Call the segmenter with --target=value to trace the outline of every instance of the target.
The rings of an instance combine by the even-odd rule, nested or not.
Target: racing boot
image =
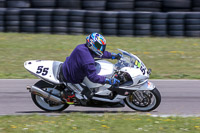
[[[66,89],[68,90],[63,90],[63,92],[61,94],[62,98],[66,103],[71,105],[74,104],[75,98],[75,93],[73,91]]]

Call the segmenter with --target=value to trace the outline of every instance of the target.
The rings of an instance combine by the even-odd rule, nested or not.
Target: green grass
[[[138,115],[124,114],[118,113],[114,115],[113,114],[93,115],[80,114],[75,113],[71,113],[66,115],[52,116],[36,115],[14,116],[0,116],[0,132],[3,133],[55,133],[53,132],[62,133],[71,133],[69,132],[76,133],[142,133],[146,132],[157,133],[181,133],[185,132],[194,133],[200,133],[200,117],[189,117],[185,118],[181,117],[152,117],[148,115]]]
[[[111,52],[118,52],[117,48],[123,49],[127,51],[137,55],[145,63],[148,68],[152,68],[152,73],[151,78],[160,79],[164,78],[167,79],[200,79],[200,38],[163,38],[141,37],[111,37],[105,36],[107,41],[107,50]],[[64,61],[67,55],[68,57],[73,49],[79,44],[85,43],[85,39],[86,35],[60,35],[38,34],[31,34],[9,33],[0,33],[0,78],[35,78],[24,69],[23,64],[26,60],[33,60],[37,59],[46,60],[55,60]]]

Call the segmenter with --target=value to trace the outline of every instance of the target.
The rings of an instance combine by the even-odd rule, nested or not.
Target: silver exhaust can
[[[31,88],[28,88],[27,86],[28,91],[29,89],[31,93],[42,97],[54,102],[59,103],[63,103],[63,101],[61,100],[62,99],[49,93],[35,86],[31,86]]]

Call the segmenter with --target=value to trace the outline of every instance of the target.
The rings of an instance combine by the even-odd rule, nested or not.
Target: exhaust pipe
[[[44,91],[41,89],[35,86],[29,87],[31,86],[27,86],[27,90],[28,90],[32,93],[36,95],[38,95],[51,101],[58,103],[63,103],[63,101],[61,100],[62,99],[49,93],[45,91]]]

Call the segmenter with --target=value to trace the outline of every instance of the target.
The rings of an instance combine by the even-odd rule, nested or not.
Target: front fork
[[[133,95],[135,99],[136,98],[137,101],[142,102],[145,97],[144,98],[143,91],[136,91],[132,93],[134,94],[130,97],[132,97],[131,101],[132,99],[133,101]]]
[[[144,95],[145,92],[148,96],[149,95],[148,92],[149,91],[153,90],[155,87],[155,86],[152,82],[148,81],[146,82],[139,88],[132,93],[133,94],[129,96],[129,100],[132,101],[133,101],[134,97],[137,101],[142,102],[144,98],[146,98]]]

